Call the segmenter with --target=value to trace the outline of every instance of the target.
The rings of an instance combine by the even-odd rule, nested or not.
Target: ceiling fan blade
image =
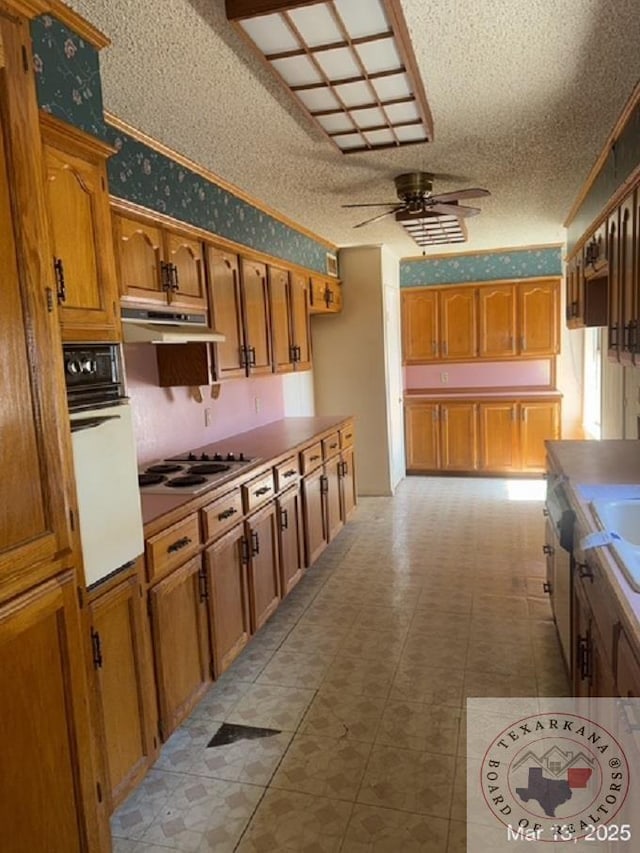
[[[397,206],[397,201],[392,202],[379,203],[349,204],[344,204],[340,206],[343,208],[359,208],[364,207]]]
[[[357,224],[353,228],[359,228],[369,224],[371,224],[389,216],[395,215],[399,211],[404,209],[404,204],[399,206],[395,206],[393,209],[372,218]]]
[[[453,202],[460,199],[475,198],[491,195],[489,191],[485,189],[475,188],[471,188],[467,189],[463,189],[446,193],[432,195],[431,198],[437,203],[444,203]]]
[[[426,206],[426,211],[438,215],[450,215],[459,218],[464,218],[477,215],[482,211],[478,208],[468,207],[455,204],[447,204],[435,203]]]

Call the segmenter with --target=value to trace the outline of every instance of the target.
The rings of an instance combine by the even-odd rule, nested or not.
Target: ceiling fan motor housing
[[[425,172],[412,172],[399,175],[394,179],[398,198],[409,203],[422,201],[432,193],[434,174]]]

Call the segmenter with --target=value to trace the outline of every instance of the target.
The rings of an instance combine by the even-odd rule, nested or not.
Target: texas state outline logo
[[[602,841],[630,841],[631,828],[615,821],[628,795],[630,783],[629,763],[621,744],[606,728],[588,717],[572,713],[545,711],[519,719],[499,732],[486,751],[480,766],[480,787],[487,806],[505,827],[507,840],[553,842]]]

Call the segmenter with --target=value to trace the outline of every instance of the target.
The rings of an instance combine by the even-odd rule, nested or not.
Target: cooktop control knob
[[[229,452],[227,455],[227,461],[235,461],[235,455],[233,452]]]
[[[240,452],[238,459],[240,461],[245,461],[244,453],[242,452]]]
[[[207,461],[209,460],[209,456],[207,453],[203,452],[200,457],[201,460],[203,461]]]
[[[188,457],[187,457],[189,461],[194,461],[196,460],[196,456],[193,452],[189,452]]]
[[[213,454],[213,460],[218,462],[221,461],[222,461],[223,457],[221,453],[217,452]]]

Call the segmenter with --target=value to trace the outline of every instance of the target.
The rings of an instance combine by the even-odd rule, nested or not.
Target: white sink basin
[[[594,500],[591,505],[595,516],[602,530],[617,535],[609,545],[617,557],[618,562],[635,591],[640,592],[640,499],[627,499],[623,500]]]

